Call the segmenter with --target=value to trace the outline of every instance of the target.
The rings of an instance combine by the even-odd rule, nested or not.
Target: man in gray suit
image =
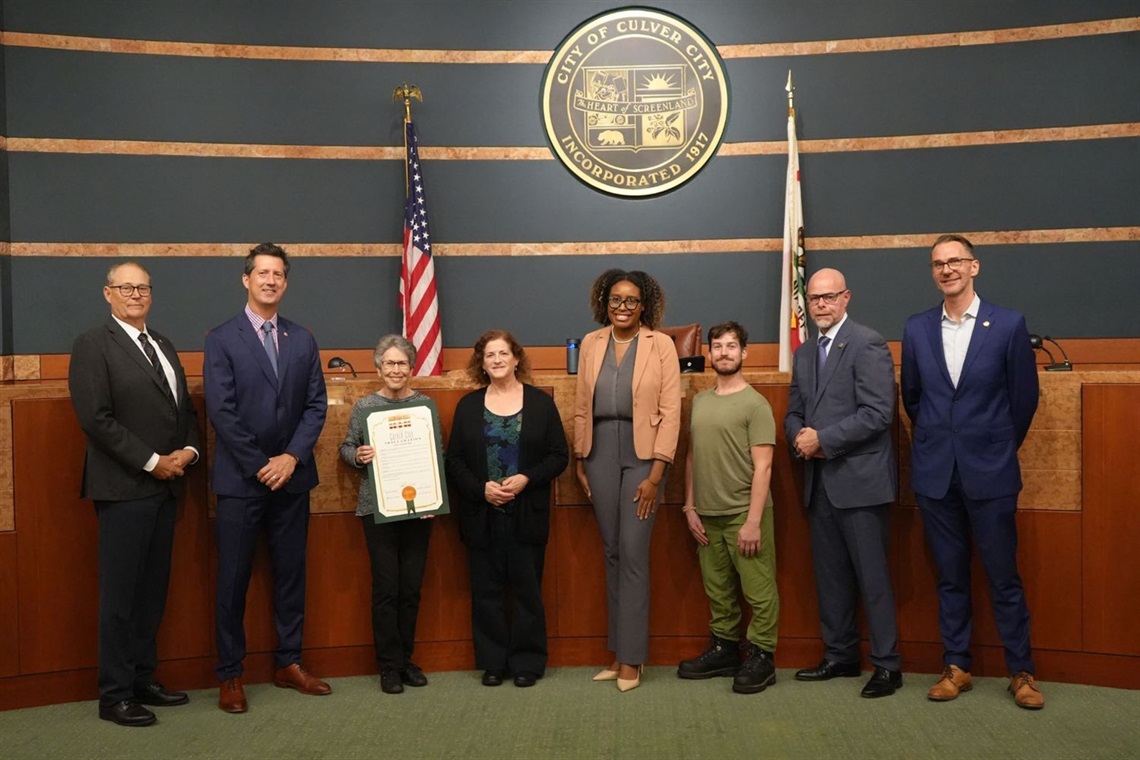
[[[841,271],[825,268],[812,276],[807,289],[810,316],[820,331],[818,340],[804,344],[795,352],[785,431],[797,457],[804,461],[804,498],[808,511],[825,657],[817,667],[797,671],[796,680],[820,681],[860,675],[859,631],[856,626],[856,600],[861,594],[870,633],[873,674],[860,695],[869,698],[889,696],[902,685],[895,609],[887,556],[889,507],[897,495],[897,475],[890,431],[897,397],[892,356],[882,336],[849,318],[846,312],[851,296]]]
[[[76,415],[87,440],[81,497],[93,500],[98,519],[99,593],[99,717],[123,726],[148,726],[157,720],[147,706],[173,706],[187,703],[187,694],[167,690],[154,679],[157,662],[156,638],[166,603],[178,498],[184,473],[198,458],[199,438],[197,419],[179,358],[170,342],[146,323],[153,297],[149,274],[140,264],[129,262],[111,266],[102,293],[112,312],[105,322],[79,336],[74,343],[69,366],[69,390]]]

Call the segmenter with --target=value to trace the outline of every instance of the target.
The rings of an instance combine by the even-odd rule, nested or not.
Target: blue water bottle
[[[580,343],[579,339],[573,338],[569,338],[566,342],[566,369],[568,374],[575,375],[578,373],[579,354],[579,347]]]

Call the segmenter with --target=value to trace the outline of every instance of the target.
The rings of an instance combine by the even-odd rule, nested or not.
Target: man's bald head
[[[838,269],[825,268],[818,271],[810,278],[807,289],[808,309],[810,316],[821,332],[829,329],[843,319],[850,299],[850,292],[847,288],[845,277]]]

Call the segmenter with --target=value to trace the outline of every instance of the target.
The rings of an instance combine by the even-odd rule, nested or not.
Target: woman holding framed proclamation
[[[378,510],[374,489],[368,477],[362,477],[356,511],[361,520],[370,559],[372,582],[372,621],[375,653],[380,671],[382,691],[389,694],[403,693],[405,686],[419,687],[427,685],[427,678],[411,658],[414,648],[416,626],[432,525],[431,516],[394,521],[378,522],[375,516]],[[439,441],[439,416],[433,400],[409,387],[417,351],[405,337],[391,334],[381,337],[374,350],[374,363],[383,385],[378,391],[356,401],[346,436],[340,447],[340,457],[355,468],[363,469],[376,459],[376,451],[367,441],[365,426],[367,413],[404,406],[428,406],[434,423],[437,446]]]

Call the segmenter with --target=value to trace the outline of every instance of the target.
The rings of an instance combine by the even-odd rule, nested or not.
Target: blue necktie
[[[828,336],[823,336],[819,339],[818,346],[818,366],[821,371],[828,360],[827,346],[832,341]]]
[[[274,372],[275,376],[279,376],[278,369],[278,353],[276,344],[273,335],[274,324],[266,320],[261,327],[264,334],[263,339],[263,344]]]

